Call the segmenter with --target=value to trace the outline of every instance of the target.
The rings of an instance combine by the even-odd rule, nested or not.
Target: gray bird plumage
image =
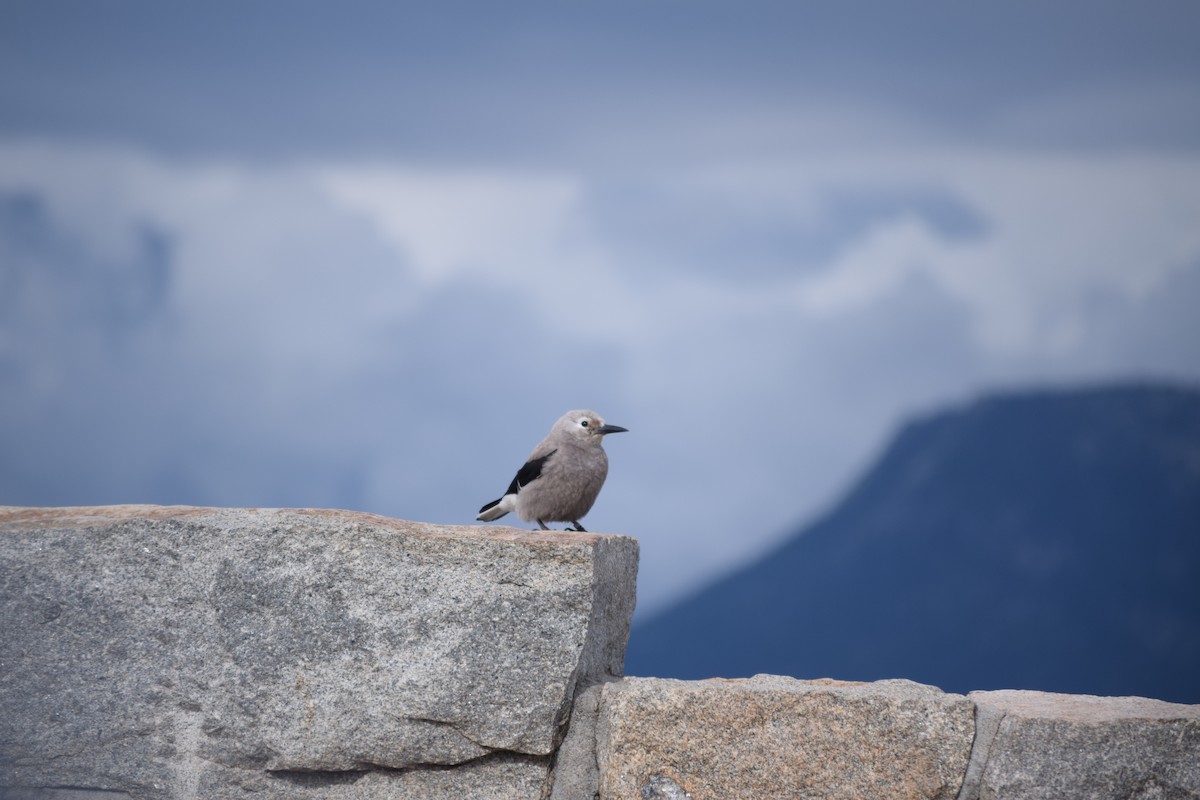
[[[525,521],[536,521],[542,529],[548,529],[545,523],[549,521],[569,521],[577,531],[585,531],[579,521],[592,507],[606,478],[609,463],[601,442],[608,433],[625,432],[626,428],[608,424],[592,410],[574,410],[566,413],[555,423],[547,437],[533,449],[527,461],[518,472],[502,497],[483,506],[476,518],[481,521],[492,521],[514,511]]]

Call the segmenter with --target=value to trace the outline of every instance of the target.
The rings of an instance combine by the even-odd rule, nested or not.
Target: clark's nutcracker
[[[609,463],[601,442],[606,434],[628,431],[623,427],[607,424],[594,411],[574,410],[565,414],[555,423],[547,437],[534,448],[527,461],[520,469],[502,497],[483,506],[476,518],[481,521],[493,521],[514,510],[524,521],[537,521],[542,530],[547,530],[546,521],[564,521],[572,523],[574,531],[585,531],[579,520],[590,510],[606,478]]]

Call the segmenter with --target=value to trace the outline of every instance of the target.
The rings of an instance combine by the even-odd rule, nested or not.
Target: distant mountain
[[[998,395],[906,425],[878,462],[833,512],[754,564],[738,571],[633,629],[625,673],[689,679],[766,673],[865,680],[904,677],[960,692],[976,689],[1021,688],[1109,695],[1133,694],[1200,704],[1200,390],[1180,387],[1125,386]]]

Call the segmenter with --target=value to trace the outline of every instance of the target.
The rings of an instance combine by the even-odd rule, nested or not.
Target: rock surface
[[[690,681],[632,678],[600,687],[596,728],[599,797],[603,800],[683,800],[876,797],[899,798],[955,798],[968,761],[974,729],[972,704],[967,698],[906,681],[863,683],[812,681],[762,675],[751,679]]]
[[[0,510],[0,800],[535,800],[711,800],[868,797],[976,800],[1068,798],[1200,799],[1200,708],[1131,697],[1109,698],[1016,691],[973,692],[968,698],[904,680],[854,683],[760,675],[748,680],[619,679],[635,594],[637,543],[627,537],[417,524],[348,511],[120,507]]]
[[[50,796],[49,791],[107,790],[141,798],[289,797],[335,798],[386,797],[539,797],[577,687],[619,676],[635,593],[637,543],[628,537],[410,523],[356,512],[115,506],[59,509],[0,508],[0,603],[5,623],[0,649],[0,796]],[[453,772],[467,782],[439,794]]]
[[[576,695],[568,732],[556,755],[552,789],[549,800],[593,800],[598,794],[598,770],[596,746],[596,730],[603,685],[595,685]]]
[[[1086,798],[1130,798],[1141,800],[1200,798],[1200,706],[1175,704],[1137,697],[1099,697],[1010,690],[970,693],[970,699],[976,703],[979,730],[960,800],[1026,800]]]

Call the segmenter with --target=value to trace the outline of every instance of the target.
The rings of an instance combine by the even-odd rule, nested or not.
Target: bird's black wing
[[[503,496],[486,504],[481,508],[479,513],[482,514],[489,509],[494,507],[503,501],[504,497],[516,494],[520,488],[527,485],[540,476],[544,465],[547,461],[556,451],[555,449],[538,458],[526,462],[520,469]]]
[[[520,469],[506,491],[505,495],[517,493],[520,487],[526,486],[541,475],[543,467],[547,461],[558,449],[554,449],[543,456],[527,461]]]

